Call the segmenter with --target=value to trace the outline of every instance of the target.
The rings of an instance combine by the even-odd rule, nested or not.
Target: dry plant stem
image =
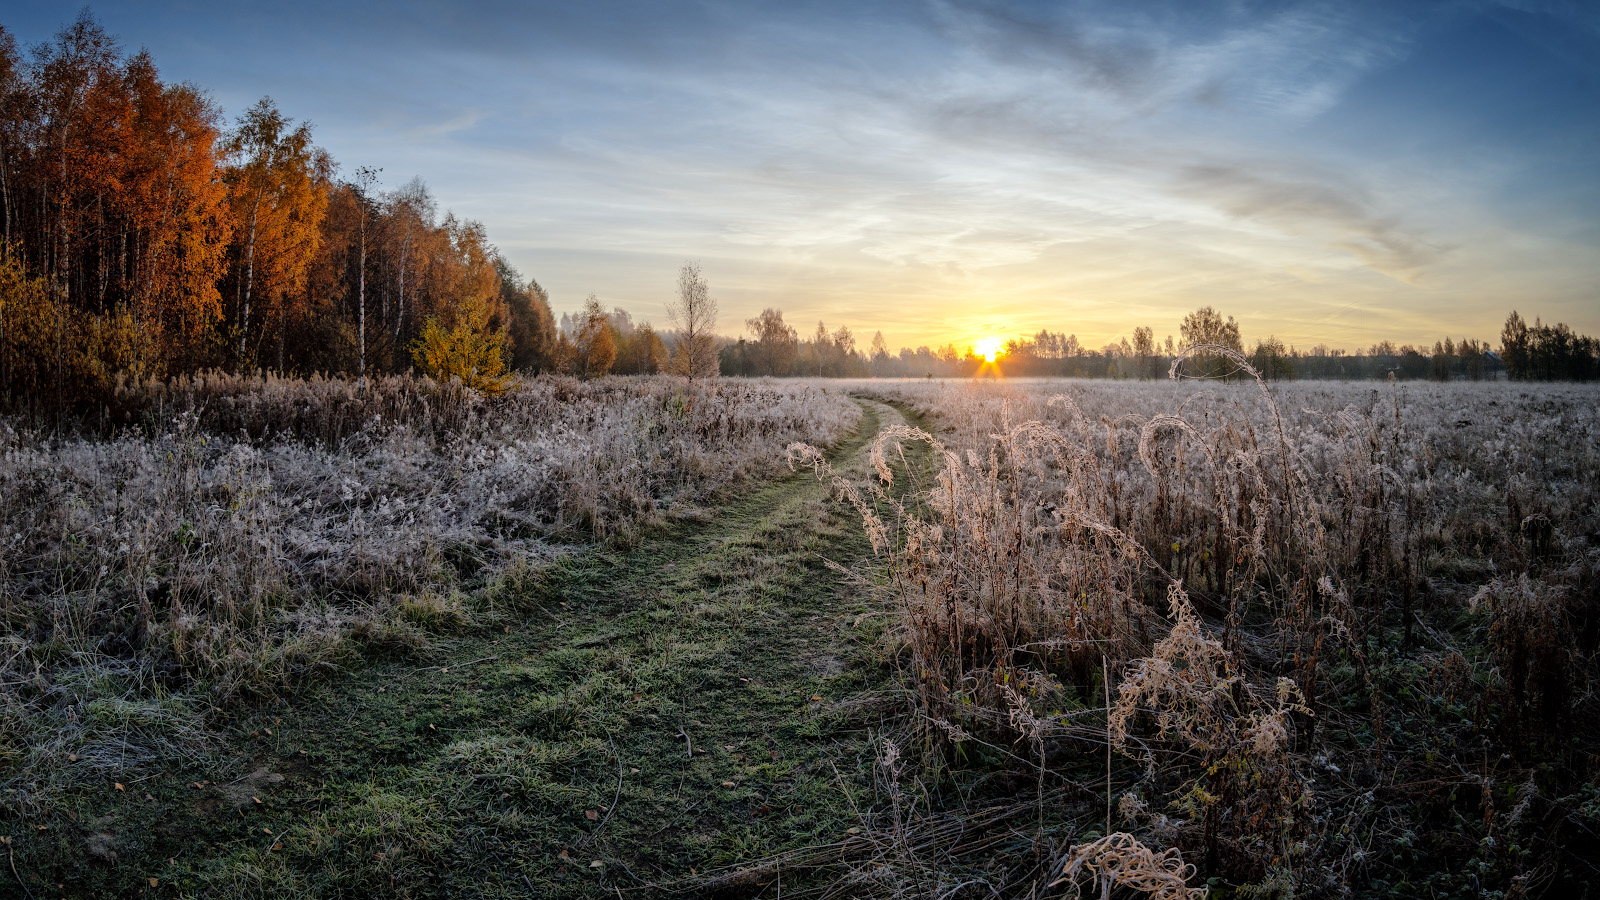
[[[1150,895],[1153,900],[1200,900],[1207,895],[1207,888],[1189,889],[1186,882],[1195,872],[1195,866],[1184,863],[1178,851],[1170,849],[1158,855],[1128,834],[1119,832],[1107,835],[1089,844],[1074,847],[1061,865],[1061,875],[1050,886],[1068,883],[1075,885],[1085,875],[1100,885],[1102,900],[1110,900],[1112,889],[1120,885]]]
[[[26,895],[33,900],[33,896],[30,890],[16,869],[14,857],[14,851],[11,838],[7,836],[2,839],[7,849],[9,865],[14,876]]]
[[[1103,653],[1102,658],[1102,676],[1107,720],[1106,737],[1106,787],[1105,791],[1106,813],[1106,826],[1104,834],[1111,835],[1112,807],[1112,759],[1114,744],[1112,739],[1110,722],[1112,711],[1110,696],[1109,669],[1107,658]]]

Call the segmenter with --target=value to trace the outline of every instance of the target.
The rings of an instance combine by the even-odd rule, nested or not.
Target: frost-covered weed
[[[892,577],[924,735],[945,760],[971,740],[1035,749],[1040,775],[1052,757],[1067,767],[1093,732],[1085,704],[1099,698],[1102,659],[1121,695],[1101,732],[1148,763],[1133,795],[1165,799],[1156,836],[1206,860],[1208,871],[1259,890],[1349,891],[1375,875],[1374,858],[1354,837],[1359,827],[1427,828],[1406,818],[1457,804],[1452,772],[1504,766],[1526,781],[1529,765],[1572,747],[1540,790],[1551,796],[1593,775],[1583,748],[1561,729],[1594,708],[1600,611],[1600,393],[1593,386],[1288,384],[1037,382],[865,381],[852,387],[916,409],[936,433],[891,433],[873,455],[879,484],[845,486]],[[898,493],[900,449],[921,443],[932,451],[934,482]],[[1397,786],[1389,797],[1418,796],[1417,808],[1354,803],[1351,783]],[[1522,812],[1515,820],[1548,861],[1560,856]],[[1490,804],[1478,812],[1490,848],[1498,829]],[[1169,629],[1158,624],[1168,589],[1178,592]],[[1497,856],[1481,871],[1509,879],[1512,864]],[[1329,777],[1340,787],[1325,796],[1315,782]],[[1439,856],[1448,862],[1473,838]]]
[[[415,646],[427,640],[424,629],[468,625],[491,603],[515,603],[517,590],[567,544],[632,536],[653,520],[696,513],[730,489],[781,470],[783,446],[798,440],[830,445],[855,427],[860,408],[841,394],[798,383],[723,381],[688,386],[675,379],[525,380],[494,399],[424,379],[376,378],[365,394],[349,381],[214,376],[123,388],[121,415],[136,409],[147,425],[106,437],[60,437],[13,422],[0,422],[0,669],[6,685],[0,691],[0,775],[11,789],[0,804],[26,807],[47,764],[70,752],[87,764],[84,704],[188,693],[215,705],[237,694],[275,691],[335,662],[357,644]]]

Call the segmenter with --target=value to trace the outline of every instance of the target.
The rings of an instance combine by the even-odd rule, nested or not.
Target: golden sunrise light
[[[1002,351],[1001,340],[991,337],[979,340],[975,346],[975,352],[988,362],[993,363]]]

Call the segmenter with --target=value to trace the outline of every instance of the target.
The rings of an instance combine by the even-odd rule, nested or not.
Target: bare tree
[[[688,377],[691,383],[696,376],[711,376],[718,373],[718,361],[714,330],[718,310],[716,301],[710,296],[708,286],[701,273],[699,263],[686,262],[678,275],[678,298],[666,306],[671,324],[680,333],[672,370]]]

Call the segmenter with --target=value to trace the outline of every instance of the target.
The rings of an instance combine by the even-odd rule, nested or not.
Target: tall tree
[[[677,298],[667,307],[670,320],[679,334],[674,370],[692,381],[696,377],[714,376],[718,370],[718,357],[714,332],[718,309],[717,302],[711,295],[698,263],[686,261],[679,273]]]
[[[1503,328],[1501,336],[1501,356],[1509,378],[1513,380],[1523,380],[1529,376],[1529,328],[1518,312],[1513,310],[1509,315]]]
[[[259,296],[275,321],[278,347],[277,364],[282,369],[287,318],[283,298],[301,288],[322,236],[321,224],[327,209],[332,162],[324,151],[313,145],[310,125],[302,122],[298,127],[279,111],[270,97],[264,97],[244,113],[223,147],[230,164],[225,176],[237,229],[234,258],[235,267],[236,362],[242,369],[259,365],[259,345],[266,332],[259,322],[252,342],[252,307]]]
[[[1135,327],[1132,346],[1137,370],[1137,377],[1142,380],[1151,378],[1155,376],[1155,346],[1153,334],[1153,329],[1146,327]]]
[[[500,279],[502,299],[508,310],[510,321],[509,330],[512,349],[512,364],[514,369],[535,372],[552,368],[556,328],[546,292],[535,280],[523,278],[517,270],[501,257],[496,259],[496,269]]]
[[[1209,305],[1196,310],[1185,317],[1180,324],[1183,350],[1203,345],[1216,345],[1230,349],[1242,355],[1243,349],[1239,326],[1230,315],[1225,319]],[[1237,367],[1225,357],[1217,354],[1201,353],[1194,357],[1203,374],[1209,377],[1229,377]]]
[[[586,300],[583,308],[578,317],[578,326],[571,342],[571,369],[581,378],[599,377],[607,374],[616,358],[617,350],[610,319],[601,306],[596,296],[591,293]]]
[[[788,375],[792,370],[799,343],[795,328],[784,323],[782,310],[767,307],[759,316],[747,320],[746,325],[756,340],[756,358],[759,371],[769,376]]]
[[[369,210],[373,203],[372,188],[377,182],[381,168],[363,166],[356,169],[355,180],[349,185],[355,192],[360,205],[360,217],[358,222],[359,250],[357,265],[358,351],[358,372],[360,385],[365,388],[366,358],[366,274],[367,262]]]
[[[389,254],[395,282],[394,306],[392,314],[387,315],[392,338],[398,343],[405,336],[409,293],[416,290],[416,273],[425,256],[419,249],[425,237],[434,227],[437,205],[424,182],[419,177],[413,179],[384,197],[385,223],[389,247]]]
[[[15,217],[13,207],[14,173],[23,144],[23,134],[28,98],[28,93],[24,84],[23,64],[16,45],[15,37],[0,24],[0,218],[4,219],[0,227],[0,241],[10,244]]]

